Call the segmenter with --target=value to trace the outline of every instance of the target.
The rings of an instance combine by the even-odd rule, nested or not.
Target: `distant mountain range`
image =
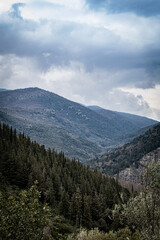
[[[53,93],[37,88],[26,88],[28,89],[23,89],[0,91],[0,120],[10,125],[15,128],[20,132],[24,132],[25,134],[30,136],[32,140],[35,140],[47,147],[55,148],[58,151],[63,151],[69,157],[78,159],[85,163],[90,159],[100,155],[110,149],[112,149],[125,143],[142,132],[144,132],[144,128],[156,123],[156,121],[147,118],[139,117],[130,117],[127,115],[103,109],[93,109],[93,107],[86,107],[74,102],[68,100]]]
[[[7,91],[7,89],[1,88],[0,87],[0,92]]]
[[[126,117],[127,118],[129,122],[135,126],[135,125],[139,128],[144,128],[144,127],[152,125],[154,123],[159,122],[155,121],[153,123],[153,120],[148,118],[132,114],[121,112],[112,111],[104,109],[98,106],[89,106],[87,107],[106,118],[113,119],[111,120],[117,121],[117,117],[119,117],[119,121],[124,121],[124,118],[126,121]]]
[[[160,157],[160,124],[156,124],[156,125],[152,127],[142,135],[141,135],[130,142],[121,147],[107,153],[96,159],[93,159],[90,163],[91,167],[99,170],[104,173],[114,176],[116,176],[124,180],[131,181],[137,183],[141,182],[140,181],[140,175],[143,170],[143,167],[148,165],[151,161],[157,161]]]

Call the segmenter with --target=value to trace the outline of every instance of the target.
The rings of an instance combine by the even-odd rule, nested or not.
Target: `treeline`
[[[55,215],[62,215],[77,227],[83,226],[89,229],[97,226],[100,230],[107,231],[112,229],[116,229],[120,226],[112,220],[112,210],[116,204],[122,203],[126,203],[130,196],[130,193],[125,189],[120,186],[116,180],[105,175],[104,175],[96,170],[91,170],[89,166],[83,166],[80,162],[73,159],[72,161],[65,157],[63,153],[59,153],[49,148],[47,151],[44,146],[30,140],[30,138],[21,133],[17,135],[16,130],[4,124],[0,124],[0,169],[1,177],[12,186],[16,186],[20,189],[26,189],[32,186],[36,179],[38,182],[38,188],[41,193],[41,203],[48,203],[51,207]]]

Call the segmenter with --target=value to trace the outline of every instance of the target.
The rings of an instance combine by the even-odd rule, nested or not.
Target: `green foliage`
[[[144,188],[141,194],[129,200],[130,195],[128,191],[120,186],[117,181],[104,175],[96,170],[91,170],[89,166],[84,166],[78,161],[74,160],[70,161],[62,152],[58,153],[50,149],[46,150],[44,146],[40,146],[35,142],[31,142],[30,138],[26,137],[22,134],[17,135],[15,130],[4,124],[2,128],[0,124],[0,199],[0,223],[1,239],[17,240],[40,239],[51,239],[62,240],[67,239],[85,240],[89,239],[96,240],[125,240],[128,238],[131,240],[146,240],[156,240],[160,238],[160,163],[153,163],[145,170],[143,182],[144,182]],[[77,234],[69,235],[74,229],[71,224],[78,228],[85,227],[89,230],[82,230]],[[34,181],[38,179],[38,189]],[[52,207],[52,211],[48,206],[46,202]],[[21,190],[25,188],[30,190]],[[95,228],[93,231],[89,229]]]
[[[88,231],[84,229],[80,230],[80,232],[76,235],[77,234],[73,234],[69,236],[68,236],[67,240],[105,240],[105,235],[102,231],[101,233],[96,227],[96,229]]]
[[[88,231],[84,229],[80,230],[80,231],[77,235],[73,234],[68,236],[67,240],[142,240],[138,231],[134,233],[132,233],[126,226],[126,228],[119,230],[116,232],[114,232],[110,231],[109,233],[105,233],[98,230],[97,228],[92,230]]]
[[[51,215],[49,207],[46,204],[42,205],[39,201],[40,194],[35,183],[27,192],[26,190],[22,191],[16,196],[12,195],[7,198],[2,194],[0,197],[0,229],[1,235],[0,239],[4,239],[27,240],[29,239],[38,240],[46,238],[47,239],[51,239],[51,236],[48,231],[48,237],[44,236],[44,232],[45,228],[50,228],[50,219]]]
[[[114,216],[115,219],[119,217],[119,219],[124,225],[128,225],[133,229],[138,229],[145,240],[156,240],[160,239],[160,161],[156,163],[151,163],[146,169],[144,175],[143,181],[144,183],[144,187],[143,192],[134,198],[131,198],[125,205],[119,206],[115,209]]]
[[[72,234],[70,233],[74,232],[74,228],[69,221],[62,216],[56,215],[58,216],[54,216],[52,220],[54,227],[54,229],[52,226],[51,233],[54,239],[62,239],[62,240],[67,238],[68,234]]]
[[[46,150],[44,146],[31,141],[29,137],[25,137],[24,134],[20,134],[16,135],[16,131],[3,124],[3,127],[0,127],[0,172],[7,182],[11,185],[23,189],[27,188],[33,185],[34,181],[38,179],[38,187],[41,192],[41,203],[46,202],[53,208],[56,215],[62,215],[67,219],[72,222],[72,224],[78,227],[82,226],[88,228],[98,227],[102,230],[107,231],[112,227],[113,222],[107,212],[113,209],[115,204],[122,202],[120,201],[126,202],[129,197],[128,192],[119,185],[115,180],[103,175],[100,172],[91,170],[89,166],[83,166],[80,162],[73,159],[71,162],[62,152],[58,153],[55,151],[50,149]]]

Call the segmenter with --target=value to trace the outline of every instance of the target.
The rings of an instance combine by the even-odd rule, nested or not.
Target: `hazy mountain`
[[[77,158],[84,162],[107,151],[108,150],[129,140],[134,133],[147,125],[146,123],[139,125],[127,117],[121,116],[117,113],[105,110],[109,113],[106,117],[106,111],[105,116],[79,104],[68,100],[53,93],[36,88],[28,88],[26,89],[22,89],[0,92],[0,120],[17,128],[18,131],[24,131],[24,133],[30,136],[32,140],[37,140],[40,144],[44,144],[48,147],[53,147],[59,151],[64,151],[67,156]]]
[[[143,128],[152,125],[156,123],[158,123],[159,122],[148,118],[136,115],[122,112],[113,111],[104,109],[98,106],[88,106],[89,109],[93,110],[97,113],[108,119],[108,118],[113,120],[111,121],[116,121],[117,123],[117,116],[119,120],[119,125],[120,125],[124,122],[128,124],[132,124],[134,127],[135,125],[139,128]]]
[[[112,175],[118,174],[121,178],[126,180],[128,181],[132,181],[136,178],[135,182],[138,182],[138,178],[139,170],[135,170],[142,167],[141,166],[150,161],[156,159],[160,151],[159,146],[160,148],[160,124],[157,124],[151,128],[142,135],[136,138],[131,142],[121,147],[107,153],[98,158],[91,161],[90,160],[90,165],[94,168],[96,168],[105,173]]]
[[[0,87],[0,92],[7,91],[7,89],[1,88]]]

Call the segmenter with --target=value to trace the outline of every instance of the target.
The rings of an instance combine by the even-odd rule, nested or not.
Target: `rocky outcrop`
[[[138,164],[138,168],[137,168],[133,165],[130,167],[123,170],[119,172],[118,178],[123,180],[132,182],[137,183],[141,183],[141,176],[143,176],[144,167],[146,166],[153,161],[156,162],[160,159],[160,147],[155,150],[147,154],[141,158]]]

